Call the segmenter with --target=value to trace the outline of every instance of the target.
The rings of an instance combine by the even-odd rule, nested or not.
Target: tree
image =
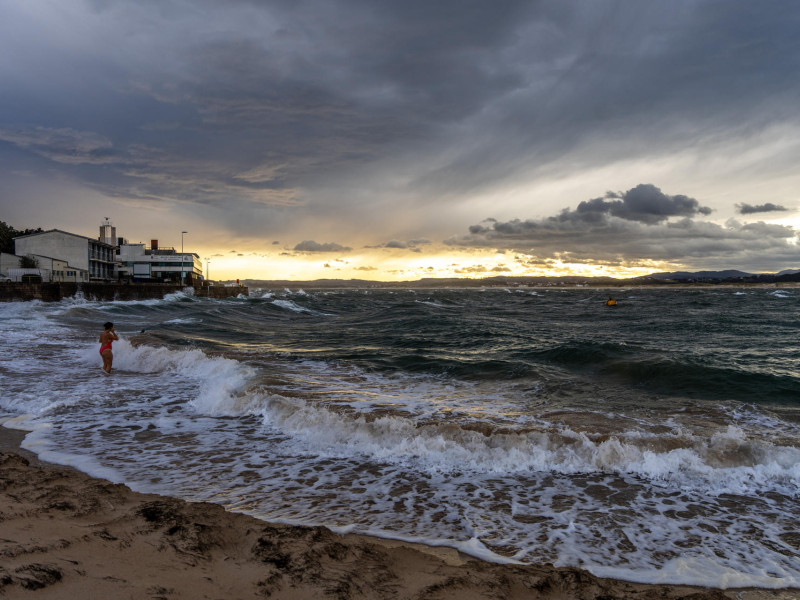
[[[35,269],[39,267],[39,263],[37,259],[32,255],[29,254],[24,256],[20,257],[19,265],[20,263],[20,268],[25,269]]]
[[[16,234],[15,230],[3,221],[0,221],[0,251],[13,254],[14,252],[14,245],[13,238]]]
[[[17,230],[3,221],[0,221],[0,252],[15,254],[15,246],[13,238],[24,235],[41,232],[43,231],[41,227],[34,229]]]

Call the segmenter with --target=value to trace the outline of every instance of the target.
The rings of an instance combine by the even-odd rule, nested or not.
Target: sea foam
[[[197,386],[197,394],[190,402],[199,412],[215,416],[242,414],[247,411],[240,406],[243,398],[241,392],[254,371],[238,361],[226,358],[209,356],[197,349],[187,350],[175,350],[164,347],[157,347],[146,345],[135,346],[125,339],[114,342],[114,370],[134,373],[166,373],[178,376],[183,380],[194,380]],[[95,347],[83,349],[80,354],[84,363],[89,364],[97,361]]]
[[[0,409],[18,415],[10,425],[31,431],[24,444],[45,457],[138,489],[213,502],[269,520],[315,525],[453,547],[492,561],[580,566],[598,574],[638,581],[780,588],[799,585],[800,562],[794,544],[800,479],[795,406],[739,401],[736,396],[673,398],[579,372],[588,362],[545,364],[528,349],[539,344],[560,344],[565,337],[611,341],[636,357],[648,344],[679,358],[685,348],[675,322],[695,336],[698,319],[706,319],[707,335],[690,337],[692,352],[717,359],[730,339],[752,342],[761,325],[736,339],[744,319],[713,319],[743,304],[726,293],[688,310],[667,293],[637,292],[636,320],[627,313],[595,312],[587,291],[504,295],[488,292],[433,292],[418,296],[452,308],[447,315],[454,327],[412,349],[388,327],[376,331],[363,313],[380,305],[384,318],[418,319],[427,309],[408,302],[409,292],[360,292],[283,296],[295,308],[271,304],[275,297],[243,303],[176,297],[152,304],[69,302],[0,307],[0,328],[7,350],[0,359]],[[537,363],[520,378],[461,379],[451,373],[382,368],[386,359],[443,351],[459,357],[468,364],[477,353]],[[114,372],[110,378],[99,372],[98,322],[117,322],[123,340],[114,343]],[[183,331],[220,354],[192,347],[154,345],[149,334],[130,344],[132,333],[160,328],[166,340]],[[770,353],[771,338],[737,359],[750,369],[766,355],[778,363],[786,354]],[[774,305],[771,321],[778,325],[792,303],[760,293],[761,309]],[[247,322],[247,347],[232,347],[233,332],[220,324]],[[331,320],[302,310],[304,305],[341,316]],[[376,350],[352,359],[356,342]],[[712,343],[719,328],[731,337]],[[278,336],[287,339],[285,348],[274,349]]]
[[[421,421],[413,416],[374,416],[369,413],[334,410],[329,406],[254,388],[243,393],[245,378],[240,376],[232,388],[205,394],[192,405],[209,415],[259,415],[266,426],[290,437],[299,450],[333,458],[345,458],[358,454],[369,460],[412,465],[432,472],[472,471],[478,473],[519,474],[534,472],[553,472],[567,475],[608,473],[639,476],[654,481],[667,481],[710,494],[749,493],[772,485],[786,493],[800,493],[800,449],[776,445],[769,442],[748,439],[743,430],[731,425],[710,436],[680,431],[656,436],[639,430],[623,431],[612,437],[596,437],[564,427],[533,431],[477,430],[466,421],[460,424],[456,414],[446,423]]]

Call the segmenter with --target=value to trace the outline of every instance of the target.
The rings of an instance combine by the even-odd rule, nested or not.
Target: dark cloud
[[[461,144],[447,162],[433,161],[431,170],[421,180],[430,191],[463,193],[468,190],[492,188],[498,178],[513,178],[518,171],[529,177],[557,172],[567,176],[597,164],[626,158],[675,153],[709,143],[711,139],[726,140],[783,122],[799,123],[797,116],[790,116],[790,97],[798,93],[800,82],[784,85],[779,74],[795,71],[800,42],[794,32],[800,24],[800,11],[765,11],[743,0],[723,4],[703,1],[691,4],[679,2],[680,10],[664,4],[606,2],[567,6],[556,12],[554,3],[540,3],[533,19],[518,24],[526,33],[508,54],[521,63],[528,59],[525,83],[512,94],[499,96],[469,128],[472,139],[481,136],[482,143]],[[593,144],[593,151],[571,155],[578,149]],[[774,112],[764,111],[764,106],[774,106]]]
[[[423,238],[418,239],[414,239],[406,241],[393,240],[379,246],[371,246],[371,248],[403,249],[409,250],[417,253],[421,252],[420,246],[430,244],[430,240]]]
[[[707,215],[712,212],[710,208],[700,206],[697,200],[682,195],[668,196],[652,184],[641,184],[626,192],[607,192],[604,198],[598,198],[581,202],[574,212],[565,211],[558,217],[563,220],[575,220],[600,221],[606,214],[624,219],[649,224],[659,223],[676,216],[691,217],[699,214]]]
[[[697,152],[707,164],[726,160],[706,150],[709,144],[748,139],[772,126],[800,127],[797,105],[800,11],[779,3],[755,3],[751,0],[567,3],[558,0],[481,2],[410,0],[234,0],[227,2],[166,0],[66,2],[59,12],[29,9],[21,2],[8,4],[0,21],[0,80],[0,180],[13,168],[52,177],[133,207],[183,207],[215,228],[277,238],[288,230],[320,231],[312,221],[338,224],[360,233],[368,214],[419,211],[416,221],[430,223],[432,210],[454,217],[451,207],[482,192],[524,187],[540,177],[558,180],[624,161],[658,159],[685,151]],[[528,235],[525,228],[578,230],[578,222],[629,230],[709,214],[694,198],[636,189],[589,200],[541,225],[509,221],[474,225],[471,236]],[[793,174],[796,151],[756,163]],[[394,240],[389,247],[418,251],[422,244]],[[377,230],[369,244],[389,237]]]
[[[0,129],[0,141],[9,142],[55,162],[74,165],[87,164],[102,165],[117,162],[127,162],[113,151],[111,140],[97,133],[73,130],[69,128],[49,128],[40,126],[28,127],[19,127],[8,129]]]
[[[704,215],[708,212],[695,200],[684,196],[667,196],[651,185],[640,185],[625,193],[580,203],[577,210],[565,209],[555,216],[541,219],[499,221],[490,219],[469,228],[469,235],[444,241],[455,246],[505,249],[524,254],[523,260],[552,261],[630,266],[645,261],[665,261],[697,266],[710,265],[768,270],[771,263],[792,265],[800,261],[800,248],[796,231],[791,227],[760,222],[743,224],[731,219],[724,225],[693,219],[686,215]]]
[[[486,220],[482,224],[470,226],[469,230],[471,234],[478,234],[487,233],[491,231],[494,227],[498,220],[490,218]]]
[[[297,244],[294,248],[294,250],[300,252],[309,252],[320,253],[337,252],[350,251],[351,247],[347,247],[334,243],[318,243],[315,241],[307,240]]]
[[[206,184],[243,195],[248,184],[282,190],[388,156],[412,142],[433,141],[455,123],[466,134],[482,133],[482,140],[419,179],[429,182],[454,170],[471,180],[508,167],[510,156],[554,158],[589,134],[618,132],[628,119],[653,132],[666,121],[727,123],[771,95],[791,95],[796,86],[784,76],[797,68],[799,11],[770,11],[743,0],[686,4],[679,10],[657,4],[595,3],[589,6],[519,0],[464,5],[460,2],[337,0],[333,1],[200,3],[188,14],[176,0],[157,3],[110,2],[85,21],[116,40],[113,48],[68,49],[82,75],[107,83],[89,87],[78,77],[71,83],[57,72],[58,38],[38,35],[49,23],[28,20],[30,29],[12,36],[19,69],[40,72],[59,92],[73,95],[75,111],[61,110],[53,131],[84,130],[90,122],[98,129],[72,159],[60,140],[8,140],[58,162],[110,162],[103,152],[112,146],[124,154],[132,143],[157,146],[166,162],[151,160],[144,166],[155,174],[148,195],[171,198],[180,180],[184,185],[183,199],[203,198]],[[53,122],[50,103],[19,86],[5,93],[28,122]],[[121,107],[101,121],[90,117],[113,100]],[[204,173],[207,180],[192,186],[189,176]],[[25,52],[30,39],[38,40],[37,52]],[[118,175],[143,177],[143,171],[125,171]],[[448,133],[440,142],[448,145],[455,141]],[[427,145],[435,157],[442,145]]]
[[[767,203],[760,205],[751,205],[746,203],[736,204],[737,211],[741,214],[750,214],[780,211],[787,211],[790,210],[783,206],[771,203]]]
[[[671,196],[663,193],[659,188],[651,184],[641,184],[625,192],[607,192],[604,198],[597,198],[580,202],[575,210],[564,209],[556,216],[541,221],[533,220],[522,221],[517,219],[506,222],[500,222],[493,218],[469,227],[470,234],[495,239],[498,235],[510,238],[521,238],[538,233],[590,229],[597,227],[623,229],[627,226],[620,222],[614,225],[615,220],[637,222],[650,225],[666,222],[670,217],[688,217],[711,214],[711,209],[703,206],[695,199],[682,195]]]
[[[690,217],[710,214],[712,210],[701,205],[696,199],[681,195],[672,196],[665,194],[657,187],[651,184],[641,184],[625,192],[607,192],[605,197],[580,202],[575,210],[563,209],[558,216],[550,218],[550,222],[594,224],[608,223],[608,217],[616,217],[620,219],[648,224],[662,223],[673,217]],[[501,223],[494,219],[488,219],[482,223],[469,227],[470,234],[477,235],[495,232],[510,235],[523,235],[528,231],[542,229],[542,224],[535,221],[521,221],[517,220]]]
[[[64,15],[79,23],[86,45],[63,47],[57,34],[59,23],[47,16],[9,15],[5,23],[26,22],[28,30],[0,26],[0,51],[17,58],[16,66],[3,69],[5,111],[0,111],[1,141],[57,164],[108,197],[153,204],[188,203],[223,208],[223,224],[258,230],[252,212],[262,206],[277,209],[302,206],[301,187],[307,197],[331,179],[383,159],[429,138],[442,127],[473,115],[496,95],[520,86],[520,65],[496,60],[494,53],[513,43],[517,23],[532,11],[524,0],[502,0],[498,5],[465,7],[454,0],[433,4],[417,0],[399,5],[392,2],[365,3],[359,0],[284,2],[231,2],[223,6],[201,0],[188,12],[178,1],[132,3],[110,0],[87,15],[77,3]],[[39,72],[35,93],[28,85],[14,84]],[[69,60],[73,78],[64,77],[60,65]],[[66,99],[55,112],[51,98]]]

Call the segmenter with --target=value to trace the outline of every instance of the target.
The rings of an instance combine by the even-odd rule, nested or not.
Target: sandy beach
[[[89,477],[73,469],[44,463],[19,447],[23,432],[0,428],[0,597],[12,599],[108,598],[141,599],[331,598],[342,599],[482,598],[615,599],[785,599],[800,597],[798,591],[718,590],[684,586],[644,585],[595,577],[582,570],[548,566],[509,566],[474,560],[451,549],[430,548],[354,535],[340,536],[322,527],[301,527],[267,523],[244,515],[227,512],[220,506],[132,492],[128,487]]]

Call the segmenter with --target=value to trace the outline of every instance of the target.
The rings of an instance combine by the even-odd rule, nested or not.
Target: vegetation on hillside
[[[34,229],[17,230],[3,221],[0,221],[0,252],[15,254],[14,238],[20,236],[43,231],[41,227]]]

